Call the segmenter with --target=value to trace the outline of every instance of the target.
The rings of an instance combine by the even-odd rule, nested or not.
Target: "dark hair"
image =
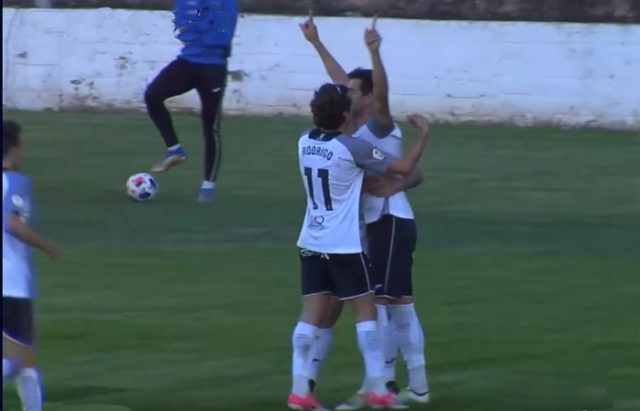
[[[17,122],[11,121],[3,121],[2,140],[2,154],[4,158],[12,148],[19,146],[19,137],[21,132],[21,128]]]
[[[356,79],[360,80],[360,90],[363,95],[367,95],[373,91],[373,87],[372,70],[360,68],[357,68],[348,73],[348,79]]]
[[[351,101],[348,94],[348,89],[343,85],[326,83],[319,88],[315,93],[310,105],[313,116],[313,121],[316,126],[325,130],[336,130],[342,125],[345,120],[345,113],[349,113],[351,106]]]

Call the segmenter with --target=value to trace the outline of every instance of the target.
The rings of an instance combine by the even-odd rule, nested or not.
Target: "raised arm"
[[[376,29],[376,17],[374,17],[371,28],[365,29],[365,42],[370,53],[372,64],[372,75],[375,118],[380,126],[387,126],[393,122],[390,112],[388,97],[389,91],[387,75],[380,55],[380,47],[382,38]]]
[[[320,40],[317,28],[314,22],[311,10],[310,13],[309,18],[299,25],[306,40],[310,42],[313,45],[322,61],[326,71],[333,83],[347,85],[349,79],[346,72],[338,62],[331,54]]]

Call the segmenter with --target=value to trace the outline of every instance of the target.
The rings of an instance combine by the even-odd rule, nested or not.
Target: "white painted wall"
[[[390,79],[392,111],[398,116],[416,111],[425,112],[442,121],[512,122],[519,124],[555,124],[640,129],[640,25],[473,22],[445,22],[381,19],[377,26],[384,37],[383,54]],[[163,11],[11,9],[3,7],[3,107],[32,110],[84,107],[128,109],[142,109],[144,87],[160,69],[177,55],[180,45],[173,37],[172,14]],[[297,26],[301,18],[247,15],[240,18],[229,69],[242,73],[239,80],[230,80],[224,104],[227,113],[268,114],[307,114],[312,90],[328,79],[313,49],[302,37]],[[359,18],[316,18],[323,40],[347,69],[370,64],[363,40],[363,30],[369,21]],[[171,107],[193,109],[200,105],[194,92],[170,100]]]

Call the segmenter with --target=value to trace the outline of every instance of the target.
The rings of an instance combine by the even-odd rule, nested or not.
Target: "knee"
[[[375,304],[375,299],[373,294],[369,294],[364,296],[355,298],[356,299],[351,300],[352,307],[356,322],[376,321],[377,317],[377,310]]]
[[[165,99],[159,91],[152,85],[151,85],[145,90],[144,97],[145,103],[148,105],[162,103]]]
[[[328,305],[326,310],[322,314],[319,325],[320,328],[330,328],[334,326],[341,314],[343,306],[343,302],[334,297],[331,297],[331,301]]]
[[[27,368],[36,367],[37,363],[37,359],[36,352],[33,348],[27,348],[29,349],[25,349],[25,350],[21,356],[21,363],[24,368]]]
[[[12,358],[13,365],[19,365],[19,368],[27,368],[36,367],[37,363],[37,357],[36,352],[33,348],[27,347],[22,347],[18,350],[16,358]]]

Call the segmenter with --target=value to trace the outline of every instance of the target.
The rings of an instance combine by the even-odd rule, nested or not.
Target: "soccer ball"
[[[138,173],[129,177],[126,184],[127,195],[135,201],[140,202],[148,201],[155,197],[159,187],[154,177],[147,173]]]

